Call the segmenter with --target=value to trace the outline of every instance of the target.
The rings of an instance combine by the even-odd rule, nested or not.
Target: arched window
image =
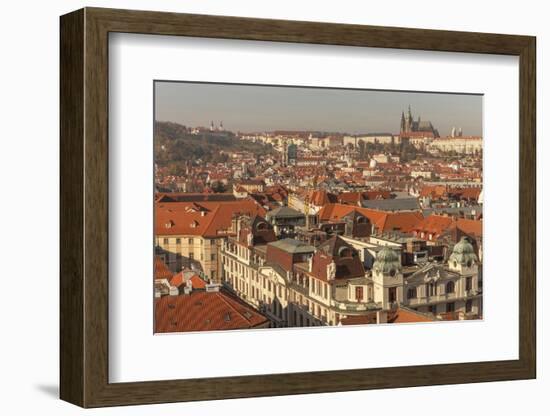
[[[256,227],[257,230],[259,231],[266,230],[268,227],[267,223],[263,222],[259,222]]]
[[[352,250],[348,247],[340,247],[340,249],[338,251],[338,255],[343,258],[350,257],[352,257]]]
[[[367,220],[366,218],[362,216],[358,216],[356,221],[358,225],[359,224],[364,224],[368,221]]]
[[[409,288],[407,292],[407,298],[410,299],[415,299],[417,296],[417,291],[416,287],[411,287],[413,288]]]
[[[453,281],[449,281],[446,285],[446,293],[454,293],[455,291],[455,283]]]

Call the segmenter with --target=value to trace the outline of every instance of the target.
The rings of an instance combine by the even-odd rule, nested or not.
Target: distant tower
[[[288,166],[288,144],[286,139],[285,138],[282,144],[282,166]]]
[[[210,131],[214,131],[214,123],[212,120],[210,126]]]
[[[404,123],[402,122],[404,125],[403,132],[410,132],[414,129],[412,129],[413,125],[413,118],[410,105],[408,107],[408,111],[405,117],[404,118]]]
[[[220,121],[219,128],[220,131],[223,131],[224,130],[223,125],[223,121]]]
[[[401,115],[400,132],[403,133],[406,131],[405,117],[404,112],[403,110]]]
[[[453,125],[451,132],[451,137],[456,137],[456,129]]]
[[[458,131],[458,137],[462,137],[463,134],[462,129],[463,128],[459,128]]]

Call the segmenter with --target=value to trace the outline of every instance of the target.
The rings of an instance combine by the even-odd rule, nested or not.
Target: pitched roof
[[[173,273],[164,262],[161,258],[160,256],[155,256],[154,259],[154,278],[155,280],[160,279],[171,279],[173,275]]]
[[[323,190],[315,190],[317,191],[312,191],[308,194],[309,202],[313,205],[320,207],[330,203],[333,203],[337,201],[336,195],[327,192]]]
[[[190,278],[193,290],[194,289],[204,289],[206,286],[206,282],[200,278],[197,274],[193,274]],[[179,287],[185,283],[185,279],[184,272],[182,271],[175,275],[174,275],[170,281],[170,285],[172,286]]]
[[[244,329],[262,326],[267,323],[267,318],[237,298],[222,290],[218,292],[208,292],[200,290],[194,290],[189,295],[167,296],[155,299],[155,333],[221,330]]]
[[[455,227],[467,234],[476,237],[481,237],[483,225],[481,220],[473,220],[460,218],[458,219],[449,216],[429,215],[417,224],[414,228],[415,231],[420,232],[433,233],[431,234],[439,235],[443,234],[445,231],[450,230]]]
[[[301,217],[305,217],[305,215],[301,212],[292,208],[286,206],[282,206],[274,209],[270,211],[266,214],[266,218],[268,219],[272,217],[287,218]]]
[[[470,235],[477,237],[481,237],[483,230],[483,220],[478,220],[464,219],[460,218],[456,220],[456,224],[457,228]]]
[[[269,243],[269,245],[280,249],[289,253],[295,254],[300,253],[311,253],[315,250],[314,247],[303,242],[289,238],[284,239]]]
[[[326,204],[319,212],[319,217],[320,221],[336,221],[341,219],[354,210],[367,217],[379,232],[388,231],[392,231],[411,232],[417,223],[423,219],[423,215],[419,212],[389,212],[340,204]]]
[[[399,307],[395,312],[391,313],[388,317],[388,323],[409,323],[426,322],[430,322],[435,321],[435,319],[426,314],[423,314],[413,310],[407,308]]]
[[[411,211],[420,210],[420,205],[417,198],[413,197],[407,198],[386,199],[364,200],[361,205],[366,208],[378,209],[386,211]]]
[[[182,202],[160,203],[155,204],[155,235],[193,235],[207,237],[215,237],[226,233],[231,226],[231,222],[234,215],[240,214],[253,216],[265,214],[265,210],[253,200],[240,200],[242,201],[220,202]]]
[[[426,314],[425,314],[403,307],[399,307],[394,311],[389,311],[388,314],[387,323],[407,323],[432,322],[436,319]],[[357,315],[355,316],[351,315],[341,320],[342,325],[353,325],[376,324],[377,321],[376,316],[376,312],[371,312],[364,315]]]
[[[327,267],[332,261],[335,265],[335,279],[346,279],[365,276],[365,271],[362,263],[355,249],[339,236],[333,236],[318,247],[318,250],[313,257],[311,275],[321,280],[328,281]]]
[[[450,227],[453,222],[452,217],[435,215],[430,215],[415,225],[414,229],[415,231],[422,232],[437,234],[438,235],[442,233],[448,228]]]
[[[212,201],[216,202],[223,201],[236,201],[237,199],[233,194],[229,193],[180,193],[160,192],[155,195],[155,202],[199,202]]]

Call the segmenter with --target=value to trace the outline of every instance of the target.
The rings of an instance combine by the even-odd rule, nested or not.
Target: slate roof
[[[279,249],[289,253],[295,254],[302,253],[311,253],[315,250],[313,246],[309,245],[297,240],[286,238],[288,239],[277,240],[279,241],[269,243],[269,245],[276,247]]]
[[[410,198],[382,199],[376,200],[366,200],[362,201],[362,206],[365,208],[377,209],[385,211],[413,211],[420,210],[420,206],[417,198],[412,197]]]
[[[270,211],[266,214],[266,219],[269,219],[273,217],[284,218],[305,217],[305,215],[301,212],[294,209],[286,206],[282,206],[277,208]]]

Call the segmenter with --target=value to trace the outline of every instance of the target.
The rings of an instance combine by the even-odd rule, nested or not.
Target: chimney
[[[215,283],[209,283],[205,285],[205,288],[206,292],[219,292],[220,288],[220,285]]]

